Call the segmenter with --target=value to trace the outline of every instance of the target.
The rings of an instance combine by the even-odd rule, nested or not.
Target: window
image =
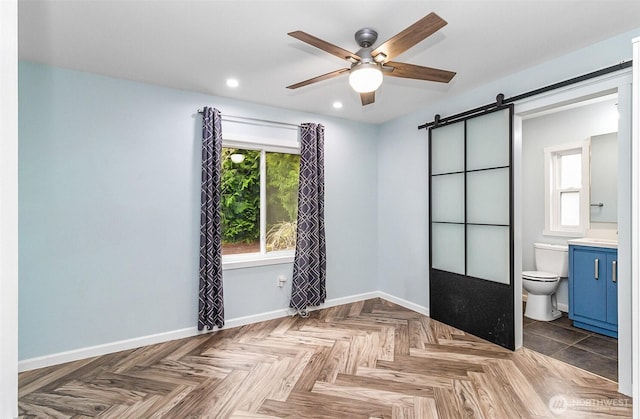
[[[297,211],[298,182],[300,158],[298,149],[283,147],[272,147],[249,144],[230,144],[225,142],[223,146],[221,179],[222,189],[221,205],[222,225],[222,246],[223,264],[225,269],[271,263],[280,263],[292,261],[295,248],[295,238]]]
[[[589,144],[585,143],[550,147],[544,149],[545,159],[545,235],[575,236],[583,236],[588,226],[589,202]]]

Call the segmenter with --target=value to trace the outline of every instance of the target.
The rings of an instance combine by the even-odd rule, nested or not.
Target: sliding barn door
[[[432,318],[493,342],[509,349],[514,349],[513,213],[512,186],[512,126],[513,107],[509,106],[445,125],[429,128],[430,174],[430,314]]]

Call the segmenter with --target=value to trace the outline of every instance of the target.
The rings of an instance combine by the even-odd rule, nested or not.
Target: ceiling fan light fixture
[[[363,62],[352,67],[349,76],[349,83],[354,90],[359,93],[367,93],[375,91],[382,83],[383,79],[383,75],[381,70],[377,64]]]

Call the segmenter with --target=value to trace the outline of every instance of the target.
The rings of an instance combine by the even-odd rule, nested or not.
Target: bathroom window
[[[293,258],[296,230],[298,181],[300,158],[298,149],[244,144],[235,144],[223,143],[221,180],[222,184],[222,245],[223,267],[226,269],[259,265],[267,263],[281,263]]]
[[[589,201],[589,144],[583,143],[549,147],[544,149],[545,163],[545,235],[568,236],[583,236],[588,227]]]

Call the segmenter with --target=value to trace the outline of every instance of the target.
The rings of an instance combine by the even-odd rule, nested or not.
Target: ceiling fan
[[[382,83],[383,75],[447,83],[455,76],[455,72],[421,66],[400,62],[390,61],[395,57],[399,55],[445,26],[448,23],[435,13],[432,12],[405,29],[374,49],[372,47],[376,42],[378,35],[375,30],[368,28],[359,29],[355,34],[355,39],[361,49],[353,53],[302,31],[289,32],[288,35],[345,60],[351,63],[350,68],[344,68],[325,74],[288,86],[289,89],[295,89],[338,76],[344,73],[349,73],[349,82],[353,89],[360,94],[363,106],[374,103],[376,90]]]

